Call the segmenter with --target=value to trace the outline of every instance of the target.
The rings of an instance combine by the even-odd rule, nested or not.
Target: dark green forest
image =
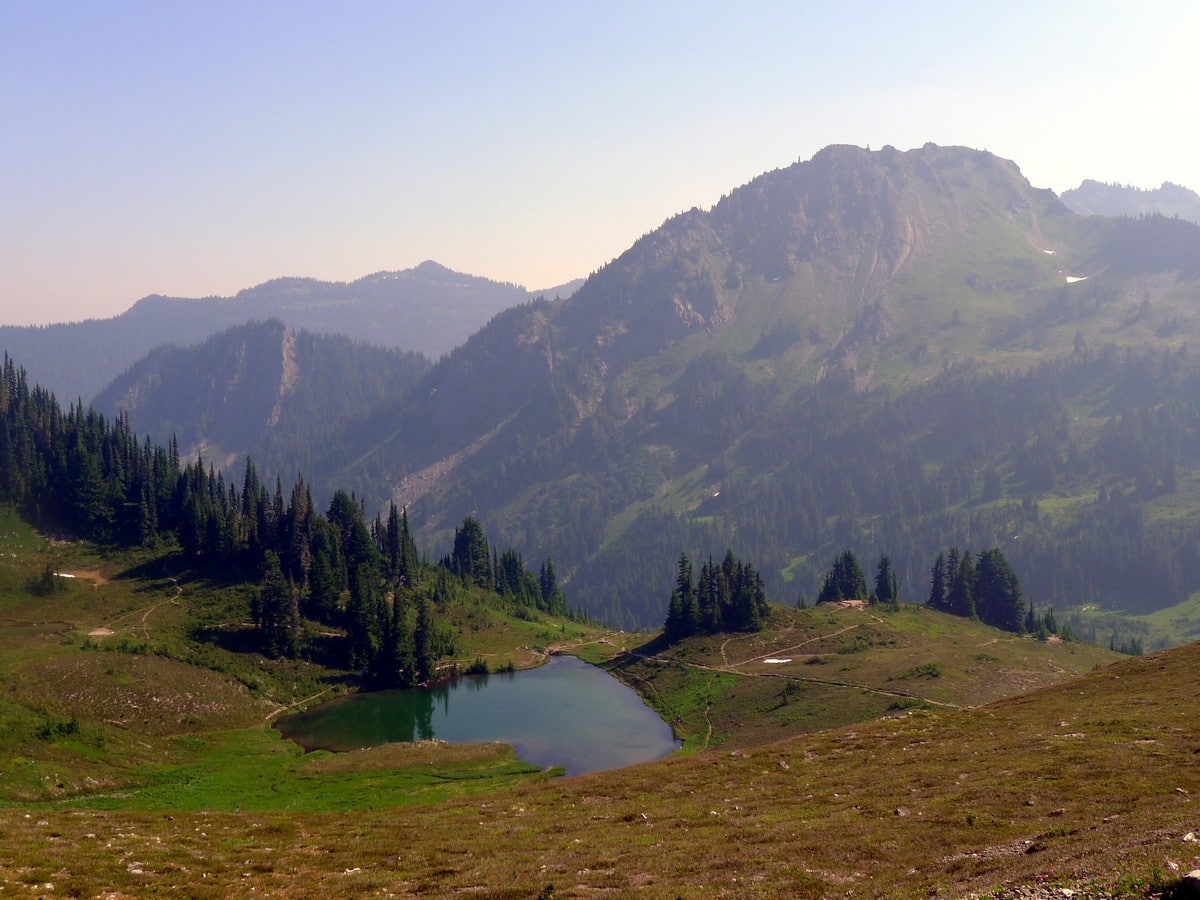
[[[325,513],[318,511],[310,488],[300,476],[286,494],[278,476],[272,489],[259,478],[256,464],[248,457],[239,486],[202,459],[182,465],[174,437],[165,448],[137,438],[124,415],[111,421],[79,402],[63,410],[51,392],[29,385],[26,374],[6,356],[0,378],[0,500],[12,503],[32,522],[48,531],[120,546],[177,547],[184,564],[211,578],[260,584],[253,608],[259,650],[270,656],[299,657],[319,653],[323,662],[357,672],[372,686],[412,685],[432,678],[437,660],[455,653],[454,635],[438,615],[465,592],[483,590],[505,608],[567,615],[567,604],[550,559],[536,575],[526,569],[520,555],[510,549],[494,554],[477,521],[466,519],[453,553],[441,564],[432,564],[417,550],[406,512],[392,504],[386,517],[369,518],[355,495],[336,489]],[[330,643],[316,635],[313,623],[337,628],[345,636]]]
[[[726,545],[740,557],[757,559],[768,594],[787,602],[817,596],[828,558],[848,547],[864,559],[889,554],[900,593],[910,598],[924,591],[930,558],[946,546],[996,546],[1024,575],[1025,591],[1039,606],[1091,604],[1138,613],[1173,605],[1200,588],[1200,524],[1190,510],[1194,473],[1200,470],[1200,364],[1185,351],[1132,351],[1109,346],[1044,362],[1019,372],[984,372],[963,364],[911,389],[856,390],[849,373],[830,372],[822,381],[781,398],[771,385],[756,384],[714,354],[692,365],[684,389],[664,411],[648,406],[626,421],[598,410],[569,446],[551,440],[494,462],[508,477],[476,477],[468,471],[451,490],[481,510],[504,510],[531,483],[538,485],[518,519],[498,512],[484,521],[520,545],[574,564],[570,571],[571,596],[590,615],[628,628],[660,624],[673,583],[663,564],[683,551],[700,559],[706,547]],[[666,480],[684,478],[704,464],[705,498],[683,513],[659,505],[655,494]],[[623,510],[636,510],[622,531],[610,535],[608,519]],[[418,502],[411,511],[423,516],[428,506]],[[1183,511],[1161,515],[1163,504]]]

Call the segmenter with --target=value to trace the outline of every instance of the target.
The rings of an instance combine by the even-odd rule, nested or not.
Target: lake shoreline
[[[304,711],[281,717],[274,724],[275,730],[308,753],[319,749],[337,753],[394,743],[409,744],[431,740],[454,744],[504,743],[512,746],[521,760],[544,769],[562,768],[569,777],[659,759],[677,750],[681,744],[672,727],[657,714],[636,691],[605,670],[568,653],[543,650],[538,665],[481,676],[461,675],[440,680],[430,687],[349,693]]]

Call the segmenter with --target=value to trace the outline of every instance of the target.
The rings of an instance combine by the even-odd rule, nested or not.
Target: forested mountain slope
[[[376,273],[346,284],[303,278],[279,278],[243,291],[231,298],[184,299],[151,295],[115,318],[46,326],[0,326],[0,348],[27,369],[31,381],[56,393],[64,402],[89,401],[120,373],[160,343],[194,344],[234,325],[276,317],[293,329],[345,336],[380,345],[437,356],[459,344],[501,310],[532,299],[526,288],[451,271],[429,260],[410,270]]]
[[[132,429],[164,447],[174,438],[181,456],[188,460],[200,456],[222,469],[238,466],[249,454],[261,469],[291,483],[317,459],[344,451],[347,436],[365,416],[385,399],[407,391],[432,365],[422,354],[374,346],[343,337],[291,330],[278,319],[236,326],[193,346],[164,345],[156,349],[122,374],[95,398],[94,408],[113,419],[125,414]]]
[[[895,558],[905,596],[919,600],[932,557],[944,546],[1003,546],[1041,605],[1089,602],[1147,607],[1172,604],[1200,585],[1195,556],[1195,365],[1184,347],[1198,332],[1200,228],[1175,219],[1084,220],[1048,192],[1032,188],[1012,163],[983,152],[929,145],[910,152],[831,147],[806,162],[760,176],[704,212],[693,208],[642,238],[565,302],[536,301],[507,311],[436,366],[412,394],[381,410],[334,481],[386,485],[434,542],[469,511],[531,555],[552,555],[570,575],[572,598],[593,613],[622,624],[659,624],[671,561],[682,548],[701,555],[728,547],[759,562],[775,600],[810,595],[833,554],[848,545],[870,559],[885,551]]]
[[[1025,180],[1015,164],[984,152],[930,145],[908,152],[831,146],[811,160],[762,175],[706,210],[690,209],[642,238],[566,300],[533,300],[507,309],[429,370],[413,390],[374,381],[378,403],[359,419],[324,431],[337,390],[298,410],[322,409],[295,432],[280,427],[254,456],[263,472],[303,472],[312,484],[350,487],[374,509],[406,505],[423,542],[440,552],[468,514],[532,558],[554,557],[568,580],[572,601],[615,625],[654,627],[662,622],[672,562],[683,549],[699,558],[730,548],[759,565],[772,600],[812,597],[833,555],[850,547],[866,560],[891,555],[905,599],[922,600],[933,557],[946,547],[1003,548],[1039,607],[1097,606],[1142,612],[1172,606],[1200,588],[1197,365],[1186,349],[1200,334],[1200,228],[1175,218],[1083,218]],[[211,365],[234,378],[237,356],[216,354]],[[179,409],[173,428],[199,436],[215,426],[190,427]]]

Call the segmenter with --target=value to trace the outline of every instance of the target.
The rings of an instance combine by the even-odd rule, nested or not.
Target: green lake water
[[[539,668],[517,672],[462,678],[426,689],[398,690],[357,694],[326,703],[308,712],[280,720],[276,725],[283,735],[307,749],[352,750],[375,745],[437,738],[452,743],[504,742],[513,745],[521,759],[539,766],[564,766],[569,777],[663,758],[680,746],[666,723],[642,701],[638,694],[605,672],[572,656],[555,656]]]

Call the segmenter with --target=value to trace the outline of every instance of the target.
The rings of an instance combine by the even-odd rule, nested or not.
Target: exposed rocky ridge
[[[1153,189],[1143,189],[1128,185],[1105,183],[1089,179],[1083,181],[1079,187],[1063,192],[1062,200],[1072,210],[1083,215],[1122,216],[1163,215],[1200,223],[1200,195],[1188,188],[1168,181]]]

